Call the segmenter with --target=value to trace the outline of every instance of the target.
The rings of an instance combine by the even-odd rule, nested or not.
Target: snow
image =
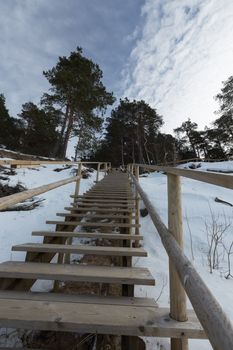
[[[46,225],[45,221],[51,219],[56,219],[56,213],[64,211],[64,207],[69,206],[71,202],[70,195],[74,193],[75,183],[71,183],[52,190],[37,197],[44,200],[39,207],[31,211],[0,212],[0,218],[1,222],[0,245],[2,248],[0,252],[0,262],[11,260],[24,260],[25,254],[24,252],[11,252],[11,247],[14,245],[29,242],[42,242],[42,237],[31,236],[31,231],[54,229],[54,225]],[[48,166],[35,169],[27,169],[25,168],[17,169],[17,175],[14,176],[10,176],[10,181],[2,181],[2,183],[7,183],[11,185],[15,185],[19,182],[26,186],[29,189],[64,179],[73,176],[71,172],[74,167],[58,172],[52,171],[56,168],[62,168],[62,166],[54,165],[48,165]],[[92,172],[90,179],[81,179],[80,194],[81,194],[91,187],[96,178],[96,172]]]
[[[225,276],[227,268],[227,261],[226,253],[220,260],[220,267],[211,274],[207,263],[207,251],[208,249],[205,222],[211,226],[211,211],[218,220],[219,224],[230,224],[224,237],[225,246],[228,246],[233,241],[232,222],[233,207],[219,203],[214,202],[215,197],[219,197],[223,200],[233,204],[231,190],[186,178],[182,178],[182,197],[184,232],[184,250],[186,255],[190,259],[201,276],[228,316],[233,322],[233,279],[226,279]],[[155,298],[160,306],[169,307],[169,287],[168,258],[161,242],[158,234],[149,216],[141,219],[141,232],[144,236],[143,245],[148,252],[148,258],[140,258],[134,259],[134,266],[143,266],[149,268],[156,281],[156,285],[154,288],[146,286],[137,286],[135,290],[135,296],[151,297]],[[145,177],[140,177],[140,184],[149,197],[154,206],[165,224],[167,225],[167,183],[166,176],[160,173],[152,173]],[[146,338],[147,350],[158,349],[169,349],[169,339],[152,339]],[[213,349],[207,340],[189,340],[190,350],[198,349],[199,347],[203,350]],[[233,169],[233,161],[211,163],[211,168],[226,170]],[[204,171],[209,168],[210,163],[201,163],[201,167],[193,171]],[[194,259],[192,259],[191,246],[191,240],[192,240]],[[188,308],[193,308],[188,300]],[[187,168],[187,164],[178,167]],[[188,227],[190,227],[191,233],[191,237]],[[232,257],[232,267],[233,265],[233,255]]]
[[[233,207],[213,201],[216,197],[233,204],[231,190],[189,179],[182,178],[182,192],[183,214],[185,245],[184,244],[185,253],[193,263],[196,269],[230,318],[233,320],[233,278],[225,279],[227,266],[226,261],[226,254],[221,258],[219,268],[210,274],[207,262],[207,237],[205,225],[211,225],[211,210],[220,223],[226,222],[231,224],[224,237],[224,243],[228,246],[233,239],[232,222]],[[46,220],[55,218],[57,212],[61,212],[71,201],[69,197],[74,191],[75,183],[71,183],[38,196],[44,200],[40,206],[32,211],[12,212],[0,212],[1,225],[0,238],[0,262],[11,260],[24,260],[25,253],[17,252],[11,252],[12,245],[28,242],[42,242],[42,237],[31,236],[31,231],[54,229],[53,225],[45,225]],[[156,287],[144,286],[136,286],[135,295],[155,298],[160,306],[169,307],[169,291],[168,258],[160,240],[159,236],[149,217],[141,218],[141,232],[144,236],[143,244],[148,253],[148,258],[135,258],[133,262],[134,266],[144,266],[149,268],[156,281]],[[34,169],[16,169],[17,175],[10,177],[9,184],[15,184],[19,181],[29,189],[70,177],[72,168],[57,172],[53,172],[54,168],[63,167],[56,165],[46,165],[48,166]],[[167,223],[167,183],[166,176],[160,173],[151,173],[146,177],[140,178],[140,184],[149,197],[164,222]],[[169,339],[162,339],[146,338],[148,350],[160,349],[169,350]],[[208,341],[198,340],[190,340],[190,350],[200,348],[204,350],[212,349]],[[233,169],[233,161],[211,163],[211,169],[229,170]],[[96,171],[89,178],[81,181],[80,194],[84,192],[94,183],[96,176]],[[41,281],[34,288],[41,290],[49,290],[51,286],[48,281]],[[210,167],[210,163],[201,163],[201,168],[192,171],[204,171]],[[193,247],[194,259],[192,259],[191,242]],[[178,167],[187,168],[187,164]],[[188,308],[192,307],[188,301]]]

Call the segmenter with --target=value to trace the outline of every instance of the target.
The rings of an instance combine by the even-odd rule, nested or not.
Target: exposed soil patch
[[[1,184],[0,182],[0,198],[3,197],[7,196],[24,191],[25,190],[27,189],[20,183],[19,183],[15,186],[10,186],[7,184]]]
[[[8,208],[1,210],[0,211],[0,212],[11,211],[27,211],[32,210],[39,206],[44,199],[38,199],[32,198],[21,204],[17,204]],[[0,183],[0,198],[1,198],[21,192],[26,190],[28,189],[19,182],[17,185],[13,186],[9,186],[8,184],[4,184]],[[1,176],[0,178],[1,180]]]

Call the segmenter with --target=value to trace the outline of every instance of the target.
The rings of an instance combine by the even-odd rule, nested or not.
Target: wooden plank
[[[233,176],[231,175],[224,174],[208,173],[203,171],[199,171],[184,169],[169,167],[153,166],[140,164],[136,164],[138,165],[142,168],[146,169],[150,169],[160,171],[167,173],[184,177],[203,182],[223,187],[231,189],[233,189]]]
[[[88,208],[78,207],[80,208],[70,207],[66,207],[63,209],[73,211],[77,211],[84,212],[82,211],[89,212],[105,212],[122,213],[129,213],[133,212],[133,209],[129,208],[128,209],[112,208],[93,208],[95,209],[90,208],[86,207]]]
[[[82,196],[76,197],[79,198],[85,198],[89,199],[89,198],[93,199],[98,198],[109,200],[107,199],[116,199],[118,201],[122,201],[135,200],[135,198],[134,197],[125,195],[126,196],[119,196],[111,194],[106,194],[100,193],[102,194],[86,194]]]
[[[57,237],[64,237],[85,238],[102,238],[106,239],[123,240],[142,240],[144,236],[140,235],[124,234],[110,233],[90,232],[78,232],[58,231],[34,231],[33,233],[32,231],[32,236],[36,236]]]
[[[78,201],[74,203],[70,203],[75,207],[81,206],[84,207],[93,207],[106,208],[110,207],[115,208],[124,208],[126,209],[131,208],[135,208],[135,205],[124,203],[126,204],[116,203],[101,203],[95,202],[91,203],[87,203],[80,201]]]
[[[90,213],[84,214],[77,214],[71,213],[73,214],[63,213],[57,213],[56,215],[60,217],[79,217],[83,218],[85,217],[86,219],[90,218],[90,219],[94,218],[111,219],[124,219],[128,220],[131,216],[129,214],[127,215],[120,215],[116,213],[115,215],[101,214]],[[136,217],[132,216],[132,220],[133,219]]]
[[[48,164],[53,165],[51,164],[70,165],[77,165],[81,162],[77,161],[78,162],[72,161],[63,161],[45,160],[10,160],[6,159],[8,160],[0,160],[0,164],[9,165],[33,165]],[[88,164],[90,165],[93,164],[103,164],[106,162],[87,162],[83,161],[80,163],[84,164]]]
[[[77,304],[76,312],[74,312],[74,303],[65,302],[28,300],[6,299],[0,299],[0,326],[3,327],[34,329],[69,332],[89,333],[143,336],[172,337],[206,338],[201,326],[192,313],[190,313],[189,322],[178,322],[171,319],[167,309],[152,307],[137,307],[134,305],[130,306],[105,304],[105,305],[81,303]]]
[[[45,185],[32,189],[24,191],[4,197],[0,198],[0,210],[6,209],[7,208],[13,205],[24,201],[37,195],[44,193],[61,186],[68,184],[72,182],[77,181],[78,177],[71,177],[64,180],[54,182],[50,184]]]
[[[130,199],[132,200],[136,199],[134,197],[126,195],[116,195],[112,194],[108,193],[110,194],[105,194],[102,192],[99,194],[89,194],[91,195],[86,194],[84,195],[86,199],[87,198],[98,198],[109,199],[126,200]]]
[[[0,299],[7,299],[28,300],[47,301],[51,301],[75,303],[97,304],[99,305],[103,304],[118,305],[126,306],[149,307],[157,307],[155,300],[150,298],[133,297],[111,296],[80,295],[76,294],[53,293],[43,292],[29,292],[7,291],[0,291]]]
[[[168,228],[171,233],[176,240],[183,252],[183,234],[182,215],[181,192],[181,188],[180,177],[174,175],[168,174],[167,184],[168,188]],[[186,295],[184,290],[182,286],[175,268],[171,260],[169,260],[169,268],[170,290],[170,314],[172,318],[178,321],[182,322],[187,320],[186,303]],[[171,339],[171,350],[188,350],[188,341],[181,339]]]
[[[96,214],[75,214],[57,213],[56,215],[60,217],[75,218],[73,219],[77,218],[77,220],[81,220],[79,218],[83,219],[84,217],[85,219],[86,220],[94,220],[94,219],[98,220],[102,220],[106,219],[110,220],[111,219],[115,222],[122,221],[123,219],[125,220],[129,220],[129,216],[122,216],[122,217],[115,215],[111,215],[107,216],[103,214],[100,215]],[[87,221],[88,222],[90,221]]]
[[[93,189],[89,192],[85,193],[86,194],[95,194],[99,195],[97,194],[109,195],[107,194],[112,195],[117,195],[115,196],[120,195],[125,196],[127,197],[132,196],[132,192],[130,191],[123,191],[125,190],[119,191],[115,191],[110,188],[109,190],[106,188],[102,188],[104,189],[98,190]]]
[[[0,278],[15,278],[34,279],[51,280],[72,281],[102,283],[132,284],[145,285],[155,285],[154,279],[147,268],[133,268],[109,266],[80,265],[74,264],[41,263],[11,261],[0,264]]]
[[[121,199],[121,200],[113,198],[114,199],[106,199],[92,198],[88,198],[85,196],[78,196],[70,195],[71,198],[79,198],[78,201],[86,202],[90,202],[107,203],[113,203],[111,202],[117,203],[121,203],[125,204],[130,203],[134,203],[134,199]]]
[[[50,220],[46,221],[46,224],[58,224],[72,226],[92,227],[140,227],[140,225],[138,224],[131,224],[115,222],[110,223],[102,222],[91,222],[73,221],[63,221]]]
[[[27,243],[23,244],[14,246],[12,248],[13,251],[41,252],[52,253],[69,253],[84,254],[103,255],[126,256],[147,256],[147,252],[141,248],[136,248],[114,247],[95,246],[83,245],[75,245],[51,244]]]

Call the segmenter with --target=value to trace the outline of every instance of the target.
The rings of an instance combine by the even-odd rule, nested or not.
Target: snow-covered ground
[[[208,248],[206,226],[211,227],[211,210],[220,225],[229,225],[223,239],[227,248],[233,240],[233,207],[213,201],[216,197],[233,204],[232,191],[224,188],[188,179],[182,177],[182,196],[184,221],[185,253],[193,263],[195,267],[230,318],[233,320],[233,278],[226,279],[227,261],[226,253],[220,257],[220,266],[210,275],[207,259]],[[71,183],[38,196],[44,199],[41,206],[31,211],[13,212],[0,212],[0,262],[8,260],[23,260],[26,253],[16,252],[11,252],[12,245],[28,242],[41,242],[43,238],[31,236],[31,231],[47,229],[46,220],[56,218],[56,213],[62,211],[72,201],[69,197],[74,191],[75,184]],[[141,232],[144,236],[143,244],[148,253],[148,258],[134,258],[134,266],[147,266],[154,276],[156,281],[156,287],[136,287],[136,295],[156,298],[160,306],[169,307],[168,258],[149,216],[141,219]],[[53,172],[54,168],[63,167],[50,165],[36,169],[17,169],[17,175],[10,177],[10,184],[15,184],[19,181],[29,189],[72,176],[71,169],[64,170],[60,172]],[[140,178],[140,183],[159,213],[164,222],[167,223],[167,183],[166,176],[160,173],[150,173],[148,177]],[[202,163],[201,168],[193,171],[202,171],[210,168],[215,169],[233,170],[233,161],[216,163]],[[147,339],[149,349],[169,349],[169,339]],[[213,349],[207,341],[190,340],[190,350],[199,349],[206,350]],[[93,183],[96,177],[96,171],[89,178],[81,181],[81,193],[85,192]],[[39,286],[47,290],[49,284],[45,282]],[[222,253],[222,245],[218,251]],[[186,168],[187,164],[179,167]],[[188,302],[188,308],[192,307]],[[232,266],[233,264],[233,253],[232,255]]]
[[[216,197],[233,204],[232,190],[185,178],[182,178],[182,194],[185,252],[188,257],[193,263],[198,272],[233,322],[233,278],[226,279],[225,277],[227,270],[227,255],[220,256],[220,266],[210,275],[207,259],[207,255],[208,247],[207,240],[206,223],[209,228],[212,228],[211,210],[219,226],[229,225],[223,239],[227,248],[233,240],[233,207],[213,201]],[[143,244],[149,255],[149,258],[139,258],[134,260],[134,266],[144,266],[149,268],[156,280],[156,287],[136,287],[136,295],[151,297],[157,299],[160,306],[169,307],[169,288],[168,259],[158,234],[149,217],[141,218],[141,232],[144,236]],[[152,173],[145,177],[140,178],[140,184],[149,197],[163,221],[167,225],[167,181],[166,176],[160,173]],[[201,163],[201,167],[193,171],[201,171],[209,169],[233,170],[233,161],[226,162],[211,163]],[[169,349],[169,339],[164,339],[159,340],[152,339],[148,339],[148,350],[161,349]],[[213,349],[208,341],[198,340],[189,340],[190,350],[199,349],[206,350]],[[220,244],[219,249],[220,255],[223,251],[223,248]],[[233,253],[232,255],[232,271],[233,269]],[[187,307],[192,308],[189,301]],[[186,168],[187,164],[179,167]],[[193,253],[192,255],[191,246],[193,247]]]
[[[74,193],[75,183],[73,182],[38,196],[39,198],[44,200],[39,207],[31,211],[0,212],[0,219],[1,226],[0,231],[0,262],[8,260],[23,260],[26,254],[22,252],[11,252],[12,245],[30,242],[42,242],[42,237],[31,236],[31,232],[37,230],[48,230],[51,226],[46,225],[46,220],[57,219],[56,214],[58,212],[63,212],[65,206],[70,206],[71,200],[70,195]],[[73,176],[72,171],[73,167],[59,172],[52,171],[56,168],[61,168],[64,166],[54,165],[47,165],[42,167],[33,169],[22,168],[16,170],[17,174],[14,176],[10,176],[10,181],[0,181],[4,184],[14,185],[19,182],[26,186],[29,189],[54,182]],[[88,179],[81,179],[80,194],[81,194],[91,187],[96,178],[96,171],[94,171]]]

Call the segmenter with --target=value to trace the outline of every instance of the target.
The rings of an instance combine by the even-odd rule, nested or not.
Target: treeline
[[[9,116],[4,95],[0,93],[0,144],[10,149],[25,153],[65,159],[68,143],[71,137],[76,137],[77,141],[75,148],[75,159],[80,158],[96,161],[110,161],[115,165],[126,164],[130,162],[135,162],[151,164],[169,163],[184,159],[202,157],[214,159],[227,158],[233,156],[233,76],[224,82],[221,91],[216,97],[220,107],[215,121],[203,130],[198,130],[198,125],[189,119],[183,122],[181,126],[174,130],[174,135],[162,133],[161,128],[164,122],[161,115],[144,101],[131,101],[127,98],[120,100],[118,105],[111,112],[109,117],[105,119],[104,115],[106,108],[116,102],[112,92],[108,92],[102,82],[103,75],[100,67],[90,59],[83,56],[82,49],[78,47],[76,51],[70,53],[70,57],[59,57],[57,64],[49,70],[42,73],[50,85],[50,90],[42,95],[39,106],[29,101],[23,105],[22,109],[16,118]],[[100,137],[102,130],[104,130],[104,136]]]
[[[103,114],[107,106],[112,104],[115,100],[112,93],[108,92],[102,82],[102,72],[99,66],[89,59],[83,56],[81,48],[77,48],[77,50],[71,53],[69,57],[60,57],[56,65],[52,69],[43,72],[51,87],[49,93],[44,93],[41,99],[39,106],[31,102],[23,103],[22,109],[17,118],[11,117],[6,107],[5,98],[3,94],[0,95],[0,144],[10,149],[27,153],[38,155],[61,158],[65,158],[68,144],[71,137],[77,136],[78,138],[76,149],[81,151],[83,147],[90,147],[95,140],[95,133],[101,130],[103,119]]]
[[[230,77],[227,81],[223,82],[223,87],[220,92],[215,98],[219,102],[220,108],[218,112],[218,118],[208,127],[203,130],[198,130],[198,124],[193,122],[188,118],[182,125],[174,130],[174,136],[170,134],[161,133],[160,129],[163,124],[163,118],[152,108],[143,101],[138,101],[120,100],[120,104],[112,111],[111,116],[107,119],[106,130],[104,139],[100,140],[96,149],[92,153],[90,159],[111,161],[114,165],[125,164],[133,162],[152,164],[164,164],[184,159],[198,158],[213,159],[227,159],[233,156],[233,77]]]

